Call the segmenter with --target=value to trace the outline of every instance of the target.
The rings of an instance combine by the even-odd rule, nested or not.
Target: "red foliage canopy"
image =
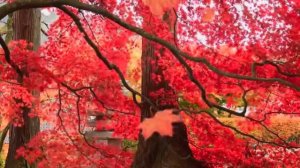
[[[135,48],[139,53],[142,47],[138,44],[142,37],[153,41],[156,49],[157,64],[163,69],[163,76],[153,75],[153,80],[158,81],[164,78],[175,92],[179,107],[186,114],[181,116],[188,128],[190,145],[196,157],[216,167],[282,167],[296,167],[300,165],[299,145],[294,140],[299,138],[299,129],[286,137],[279,131],[272,127],[272,116],[290,116],[295,119],[299,118],[300,94],[300,4],[298,0],[288,1],[284,0],[254,1],[181,0],[154,1],[148,0],[125,1],[109,0],[82,0],[78,2],[67,0],[56,1],[46,0],[39,2],[35,0],[23,3],[12,1],[0,8],[0,18],[15,10],[27,7],[59,7],[47,9],[58,14],[58,19],[52,24],[47,32],[48,40],[35,52],[27,50],[28,44],[24,41],[13,41],[7,47],[2,39],[0,52],[1,58],[0,70],[1,74],[0,93],[1,115],[11,122],[17,125],[23,124],[20,108],[26,107],[33,108],[31,116],[38,116],[51,127],[41,132],[28,144],[19,150],[19,157],[24,157],[30,162],[38,162],[38,167],[89,167],[93,165],[100,167],[129,167],[132,157],[132,152],[118,149],[100,143],[96,140],[87,139],[86,133],[95,129],[88,125],[88,114],[93,111],[105,116],[103,120],[110,121],[108,127],[114,129],[115,136],[123,139],[127,144],[137,140],[140,115],[139,100],[141,96],[139,92],[140,64],[132,65],[132,52]],[[171,135],[169,127],[173,120],[154,117],[151,121],[151,135],[155,130],[162,135]],[[38,107],[32,107],[33,99],[30,92],[33,88],[42,91],[42,98]],[[166,12],[170,10],[176,11],[175,29],[170,31],[170,22],[165,22]],[[27,74],[22,85],[15,80],[19,69],[26,68]],[[150,16],[152,30],[142,31],[143,16]],[[225,121],[229,115],[233,117],[231,122]],[[164,89],[152,94],[159,96]],[[14,100],[22,100],[22,104],[16,104]],[[161,126],[152,126],[157,120]],[[147,130],[147,124],[143,123],[142,128]],[[102,123],[98,123],[98,129],[102,129]]]

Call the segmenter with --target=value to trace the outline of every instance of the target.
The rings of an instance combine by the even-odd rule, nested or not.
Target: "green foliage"
[[[198,104],[194,103],[190,103],[190,102],[181,97],[180,97],[178,101],[179,103],[179,107],[183,109],[191,109],[195,110],[200,108]]]
[[[0,156],[0,168],[4,168],[5,166],[5,160],[3,158],[2,153]]]
[[[290,142],[294,142],[298,144],[300,144],[300,132],[298,132],[294,134],[289,137],[287,141]]]
[[[135,151],[137,150],[138,141],[133,141],[125,139],[125,140],[122,141],[122,147],[124,150],[128,150]]]

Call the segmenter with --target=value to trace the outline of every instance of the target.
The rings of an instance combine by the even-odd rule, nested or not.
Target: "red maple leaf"
[[[177,122],[181,122],[182,120],[180,116],[180,115],[173,114],[173,110],[171,109],[166,109],[168,110],[158,111],[153,118],[145,119],[139,126],[139,127],[142,131],[143,136],[147,139],[155,132],[157,132],[162,136],[172,136],[173,134],[172,123]]]

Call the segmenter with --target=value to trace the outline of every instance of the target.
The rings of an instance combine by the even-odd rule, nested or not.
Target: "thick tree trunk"
[[[157,134],[152,135],[149,139],[145,140],[141,135],[139,138],[139,142],[138,147],[132,167],[135,168],[198,168],[205,167],[203,163],[194,159],[193,155],[189,147],[186,126],[182,123],[173,124],[174,137],[162,137]],[[162,75],[162,69],[155,63],[157,58],[154,51],[156,50],[154,44],[146,39],[143,39],[142,58],[142,94],[151,99],[157,106],[157,110],[156,111],[149,103],[142,99],[143,108],[142,109],[142,116],[141,120],[148,117],[152,117],[158,110],[171,109],[177,106],[174,102],[176,102],[176,96],[169,87],[167,82],[163,80],[159,83],[155,82],[151,79],[152,74]],[[159,97],[154,97],[150,94],[160,89],[164,89],[164,95],[159,95]],[[144,22],[144,30],[151,30],[151,22]],[[175,29],[172,26],[175,24],[170,23],[170,31]],[[162,103],[161,98],[168,99]]]
[[[24,121],[24,125],[20,127],[16,127],[11,124],[9,138],[9,146],[8,155],[6,159],[6,163],[5,168],[15,168],[36,167],[33,163],[33,165],[28,164],[23,158],[17,158],[15,157],[17,149],[22,146],[29,142],[30,139],[38,133],[40,128],[39,123],[39,119],[36,117],[31,118],[28,114],[30,113],[31,109],[27,108],[22,108],[22,116]],[[13,39],[18,40],[22,39],[34,44],[32,49],[36,50],[38,48],[40,41],[40,24],[41,14],[39,9],[27,9],[18,11],[13,14]],[[39,100],[39,92],[31,90],[35,98]],[[18,81],[21,85],[23,81],[23,77],[18,77]],[[26,76],[26,66],[23,70],[23,72]]]

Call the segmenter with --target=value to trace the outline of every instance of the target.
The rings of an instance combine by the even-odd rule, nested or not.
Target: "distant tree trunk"
[[[138,147],[132,167],[135,168],[198,168],[205,167],[203,163],[194,159],[193,155],[189,146],[188,142],[186,126],[182,123],[177,123],[173,125],[174,137],[162,137],[157,134],[155,134],[146,140],[141,136],[139,138],[139,142]],[[143,38],[142,43],[143,43],[142,50],[142,94],[151,99],[156,105],[158,110],[170,109],[177,107],[176,103],[176,97],[166,81],[163,80],[163,76],[161,82],[157,83],[152,80],[152,74],[162,75],[162,71],[156,63],[157,58],[154,51],[157,50],[152,42],[148,40]],[[142,98],[142,120],[148,117],[152,117],[157,111],[147,102]],[[144,18],[144,29],[147,31],[151,30],[151,22]],[[150,94],[160,89],[164,89],[164,93],[156,97],[152,97]],[[171,31],[175,31],[174,23],[167,22]],[[162,102],[160,98],[168,99],[166,104],[166,101]],[[174,12],[173,10],[168,12]]]
[[[31,109],[27,108],[22,108],[22,112],[24,123],[23,127],[16,127],[11,124],[9,138],[9,146],[8,155],[6,159],[6,163],[5,168],[21,168],[36,167],[33,163],[33,165],[28,164],[23,158],[15,158],[16,150],[30,141],[30,139],[38,133],[40,128],[39,121],[37,117],[30,118],[28,114],[30,113]],[[27,9],[18,11],[13,14],[13,39],[18,40],[22,39],[27,41],[33,43],[33,47],[32,49],[36,50],[40,43],[40,24],[41,14],[39,9]],[[30,90],[35,98],[39,100],[39,92],[35,90]],[[18,76],[18,81],[21,85],[23,82],[23,77]],[[26,66],[23,71],[26,75]]]

